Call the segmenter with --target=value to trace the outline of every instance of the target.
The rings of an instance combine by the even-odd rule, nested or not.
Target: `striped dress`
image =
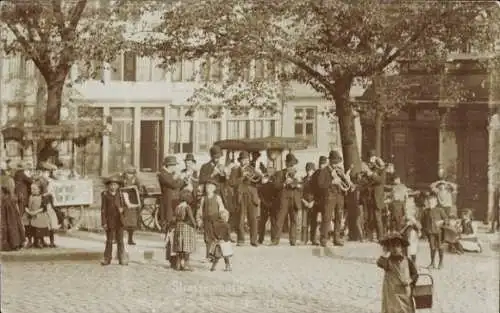
[[[195,251],[196,241],[195,221],[193,213],[191,208],[186,202],[182,202],[175,208],[175,218],[176,222],[173,237],[173,251],[177,253],[191,253]]]

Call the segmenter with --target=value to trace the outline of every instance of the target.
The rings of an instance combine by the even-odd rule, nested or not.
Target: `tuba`
[[[258,172],[253,166],[249,165],[242,167],[242,172],[243,180],[249,182],[253,184],[256,184],[262,181],[263,175]]]
[[[352,190],[354,189],[354,185],[351,180],[350,177],[350,170],[348,170],[345,174],[342,168],[338,166],[330,166],[329,164],[329,168],[332,175],[332,185],[337,185],[343,192],[347,192]]]

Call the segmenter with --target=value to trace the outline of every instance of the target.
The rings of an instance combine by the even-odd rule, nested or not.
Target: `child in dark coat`
[[[431,260],[429,268],[435,268],[435,256],[437,251],[439,257],[439,261],[438,268],[442,268],[444,255],[443,244],[443,226],[448,223],[448,218],[442,207],[437,205],[437,195],[433,192],[427,193],[426,206],[421,215],[421,224],[423,232],[428,239],[430,248],[430,256]]]

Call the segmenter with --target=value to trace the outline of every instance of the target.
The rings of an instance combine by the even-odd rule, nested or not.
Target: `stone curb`
[[[78,250],[74,251],[55,251],[52,253],[27,253],[23,251],[22,253],[13,252],[7,253],[4,252],[0,253],[0,259],[2,263],[15,262],[41,262],[64,261],[96,261],[101,260],[103,255],[102,251],[95,251]]]

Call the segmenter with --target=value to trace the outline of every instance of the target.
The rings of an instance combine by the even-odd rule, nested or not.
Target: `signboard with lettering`
[[[55,207],[68,206],[84,206],[93,204],[93,184],[92,180],[76,179],[70,179],[66,180],[54,180],[50,182],[53,193],[53,204]]]

